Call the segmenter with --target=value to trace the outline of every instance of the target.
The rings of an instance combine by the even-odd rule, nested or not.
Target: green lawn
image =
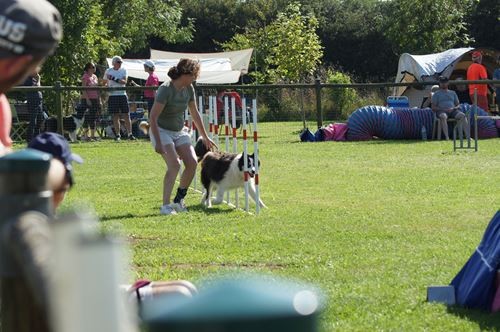
[[[321,316],[322,330],[474,331],[500,329],[500,315],[450,308],[425,302],[426,286],[448,284],[475,249],[487,224],[499,207],[500,139],[479,141],[479,152],[452,152],[452,142],[390,141],[299,143],[297,132],[300,124],[259,124],[260,135],[261,175],[261,196],[269,208],[256,217],[223,205],[208,211],[199,206],[201,194],[191,191],[187,196],[190,213],[173,216],[159,216],[164,163],[146,141],[116,143],[109,141],[71,145],[85,160],[85,164],[76,166],[76,187],[69,193],[65,207],[83,203],[93,206],[106,229],[119,229],[129,240],[133,257],[133,278],[168,279],[181,278],[199,282],[222,272],[247,271],[268,273],[312,283],[322,289],[326,298],[326,307]],[[276,139],[275,132],[285,133]]]

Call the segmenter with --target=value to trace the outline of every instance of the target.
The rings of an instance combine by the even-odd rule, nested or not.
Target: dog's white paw
[[[219,205],[223,203],[223,200],[215,199],[212,201],[212,204],[217,205]]]

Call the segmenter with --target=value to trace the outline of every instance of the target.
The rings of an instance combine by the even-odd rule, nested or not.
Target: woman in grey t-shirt
[[[194,90],[192,83],[198,77],[200,68],[199,62],[191,59],[181,59],[175,67],[170,68],[168,75],[172,80],[164,83],[159,87],[150,115],[150,138],[155,151],[161,155],[166,163],[167,169],[164,179],[163,194],[163,204],[160,210],[161,214],[169,215],[187,211],[184,201],[188,188],[196,173],[197,159],[190,140],[189,128],[184,128],[184,113],[187,108],[195,125],[208,149],[215,147],[215,143],[208,137],[197,108]],[[182,174],[177,192],[172,204],[170,198],[177,175],[180,169],[180,159],[184,162],[185,169]]]

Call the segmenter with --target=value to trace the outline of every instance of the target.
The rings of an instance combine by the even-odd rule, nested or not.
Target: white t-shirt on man
[[[109,68],[105,71],[104,78],[108,80],[107,86],[110,87],[125,87],[126,84],[122,83],[118,83],[114,81],[115,79],[126,80],[127,78],[127,70],[124,68],[118,68],[120,69],[116,70],[113,68]],[[110,91],[110,96],[126,95],[126,90],[117,90],[115,91]]]

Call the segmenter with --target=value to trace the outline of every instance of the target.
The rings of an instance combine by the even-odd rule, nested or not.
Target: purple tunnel
[[[434,117],[432,110],[429,108],[420,109],[416,108],[390,108],[383,106],[365,106],[354,111],[349,117],[348,122],[347,140],[351,141],[366,140],[370,140],[374,138],[389,139],[420,139],[422,126],[426,127],[427,138],[431,138],[433,129]],[[499,136],[495,125],[495,121],[491,119],[478,119],[478,138],[495,138]],[[471,127],[471,135],[474,136],[474,117],[475,111],[473,105],[465,104],[461,104],[460,108],[468,117],[469,123]],[[478,107],[479,116],[489,114]],[[448,126],[452,137],[452,126]]]

